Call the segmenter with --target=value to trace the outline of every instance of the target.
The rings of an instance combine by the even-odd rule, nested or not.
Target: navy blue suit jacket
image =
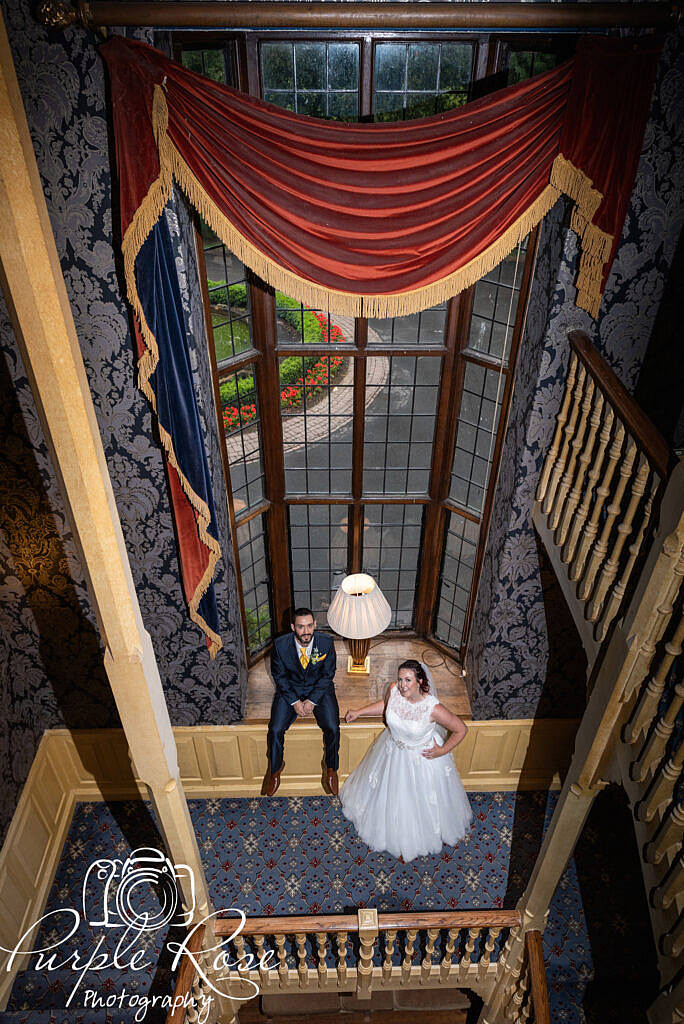
[[[299,699],[303,700],[308,699],[317,704],[333,686],[336,664],[336,656],[333,638],[314,631],[311,659],[305,671],[299,660],[297,645],[294,632],[278,637],[274,642],[271,655],[271,670],[276,689],[288,703],[292,704]]]

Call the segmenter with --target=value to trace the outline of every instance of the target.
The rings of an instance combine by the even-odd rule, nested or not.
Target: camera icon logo
[[[143,931],[156,931],[177,917],[177,923],[187,925],[191,921],[195,907],[194,871],[186,864],[174,865],[159,849],[139,847],[125,860],[98,859],[91,864],[84,879],[82,894],[83,918],[93,927],[121,927],[130,926]],[[177,882],[184,876],[188,881],[192,904],[179,915],[180,901]]]

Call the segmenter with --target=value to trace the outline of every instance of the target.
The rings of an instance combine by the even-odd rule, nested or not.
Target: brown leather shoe
[[[262,790],[262,794],[268,797],[274,796],[280,785],[280,776],[284,766],[284,764],[275,772],[268,771],[265,777]]]
[[[328,789],[333,796],[337,796],[339,792],[339,783],[337,771],[331,768],[326,768],[326,781]]]

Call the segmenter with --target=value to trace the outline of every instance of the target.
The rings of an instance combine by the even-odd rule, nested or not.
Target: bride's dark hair
[[[398,670],[407,669],[412,670],[418,681],[421,692],[425,693],[429,692],[430,687],[428,679],[424,669],[420,662],[414,659],[408,659],[399,665]]]

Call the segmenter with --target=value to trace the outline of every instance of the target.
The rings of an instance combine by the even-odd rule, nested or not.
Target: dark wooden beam
[[[662,27],[676,23],[677,6],[669,3],[563,3],[429,2],[305,2],[233,2],[229,0],[158,0],[154,2],[136,2],[129,0],[80,0],[74,9],[66,5],[65,24],[72,24],[77,20],[87,27],[136,26],[243,29],[292,28],[334,29],[343,28],[388,30],[413,28],[463,30],[539,29],[611,29],[623,27]],[[40,8],[54,12],[54,3],[40,4],[38,16],[41,21]]]

